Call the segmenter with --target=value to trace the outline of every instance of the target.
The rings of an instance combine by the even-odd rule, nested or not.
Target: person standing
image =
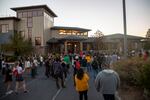
[[[80,68],[77,72],[77,74],[75,76],[75,84],[76,90],[79,94],[79,100],[83,100],[83,96],[84,98],[84,100],[88,100],[88,95],[87,94],[89,86],[88,82],[89,80],[89,76],[84,72],[82,68]]]
[[[19,85],[23,85],[22,86],[24,90],[24,93],[27,93],[26,85],[24,80],[23,75],[24,69],[23,71],[22,67],[20,67],[18,62],[16,62],[15,67],[13,71],[14,74],[16,79],[16,84],[15,91],[17,95],[18,93]]]
[[[7,87],[7,91],[6,94],[10,94],[14,91],[10,90],[10,89],[12,82],[12,71],[10,65],[6,64],[6,68],[5,79],[5,83]]]
[[[106,65],[106,63],[104,64],[106,69],[102,70],[103,71],[99,72],[95,80],[95,86],[97,91],[98,91],[99,93],[100,91],[103,96],[104,100],[115,100],[115,94],[119,88],[120,84],[120,79],[118,74],[114,70],[110,69],[110,64],[107,63]]]
[[[63,74],[63,69],[59,58],[55,58],[57,59],[53,62],[53,66],[54,76],[56,80],[56,85],[59,90],[60,87],[59,82],[59,78],[61,80],[61,84],[62,88],[65,88]]]

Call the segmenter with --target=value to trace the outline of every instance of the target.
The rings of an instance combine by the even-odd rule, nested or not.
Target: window
[[[32,28],[28,28],[28,37],[29,39],[32,38]]]
[[[38,16],[42,16],[43,14],[43,12],[42,11],[38,11]]]
[[[39,37],[35,37],[35,45],[41,45],[41,38]]]
[[[28,17],[32,17],[32,12],[28,12]]]
[[[33,17],[36,17],[38,13],[37,11],[33,11]]]
[[[21,12],[19,13],[18,14],[18,18],[22,18],[22,12]]]
[[[23,16],[21,17],[27,17],[27,12],[23,12]]]
[[[32,18],[28,18],[27,21],[27,27],[32,27]]]
[[[4,24],[6,25],[1,25],[1,32],[3,33],[7,33],[9,30],[8,24]]]

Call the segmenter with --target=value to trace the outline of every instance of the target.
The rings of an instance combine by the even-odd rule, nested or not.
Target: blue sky
[[[0,0],[0,16],[6,16],[12,15],[10,16],[15,16],[15,12],[9,9],[13,7],[25,6],[36,5],[47,4],[58,16],[55,20],[55,26],[66,26],[79,27],[91,29],[90,35],[97,31],[98,30],[102,31],[105,35],[117,33],[123,33],[123,27],[122,6],[122,0]],[[127,34],[141,36],[145,36],[147,31],[150,26],[150,0],[126,0],[127,16]]]

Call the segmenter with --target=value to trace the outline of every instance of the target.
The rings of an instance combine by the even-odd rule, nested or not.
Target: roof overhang
[[[19,21],[20,19],[16,17],[0,17],[0,20],[14,20]]]
[[[55,26],[51,27],[51,30],[72,30],[80,32],[87,32],[92,30],[89,29],[82,28],[76,27],[71,27],[59,26]]]
[[[15,11],[20,10],[32,9],[43,8],[49,12],[53,17],[57,17],[57,15],[46,5],[33,5],[35,6],[30,6],[18,7],[10,8]]]

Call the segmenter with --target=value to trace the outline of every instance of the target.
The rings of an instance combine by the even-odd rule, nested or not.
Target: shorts
[[[21,76],[16,76],[16,81],[20,82],[25,80],[23,78],[22,76]]]

